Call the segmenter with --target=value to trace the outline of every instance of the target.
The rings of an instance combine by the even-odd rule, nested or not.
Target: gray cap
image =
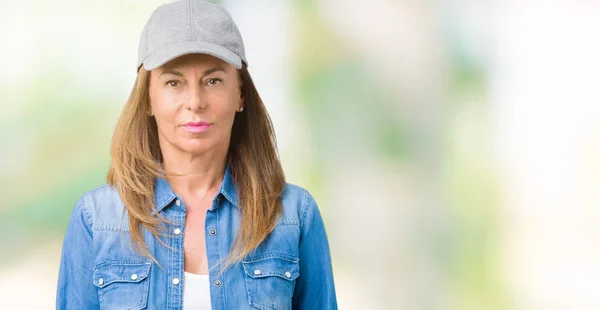
[[[146,70],[150,71],[180,56],[195,53],[208,54],[221,59],[231,64],[238,69],[242,68],[242,63],[247,64],[243,42],[239,31],[232,18],[224,8],[216,4],[199,0],[181,0],[159,6],[150,17],[146,23],[140,37],[138,53],[138,71],[142,64]]]

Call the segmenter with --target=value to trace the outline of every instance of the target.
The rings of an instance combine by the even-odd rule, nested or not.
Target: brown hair
[[[274,130],[269,116],[245,65],[238,73],[242,95],[244,99],[244,112],[235,115],[227,158],[238,197],[238,207],[241,213],[241,223],[233,248],[222,269],[233,263],[238,262],[260,244],[275,227],[282,211],[280,198],[285,186],[285,178],[277,152]],[[160,163],[161,157],[156,121],[150,116],[149,87],[150,73],[142,67],[139,71],[133,88],[120,116],[113,135],[111,150],[111,163],[107,177],[108,183],[116,188],[128,212],[129,231],[133,249],[155,260],[148,250],[143,237],[143,228],[148,229],[162,245],[167,246],[159,237],[163,235],[162,222],[169,222],[156,211],[156,216],[151,213],[157,209],[154,203],[154,181],[165,173]]]

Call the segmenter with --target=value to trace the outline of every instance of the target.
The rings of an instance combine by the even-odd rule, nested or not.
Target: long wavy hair
[[[236,114],[233,125],[227,159],[238,196],[238,206],[241,213],[241,224],[233,248],[222,267],[238,262],[260,244],[275,227],[282,211],[281,196],[285,186],[285,178],[277,152],[275,134],[271,120],[245,65],[237,71],[244,102],[244,112]],[[166,246],[160,237],[166,235],[162,224],[169,221],[156,211],[154,203],[154,186],[156,178],[166,175],[161,163],[162,157],[159,143],[157,125],[154,117],[149,116],[150,106],[149,94],[150,72],[141,67],[138,72],[134,86],[120,116],[113,135],[111,150],[111,163],[107,177],[108,184],[116,188],[128,212],[128,223],[132,248],[137,252],[149,257],[158,263],[149,251],[144,239],[144,229],[150,231],[161,244]]]

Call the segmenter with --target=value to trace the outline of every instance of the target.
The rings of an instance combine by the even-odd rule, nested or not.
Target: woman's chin
[[[182,148],[182,150],[186,153],[188,153],[192,155],[199,155],[211,150],[211,148],[203,147],[205,146],[199,147],[188,147],[190,146]]]
[[[185,143],[181,145],[180,144],[180,149],[187,153],[194,154],[200,154],[205,153],[214,149],[216,147],[211,143],[207,143],[207,141],[190,140]]]

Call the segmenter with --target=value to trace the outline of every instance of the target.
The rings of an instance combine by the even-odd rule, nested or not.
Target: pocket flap
[[[267,257],[265,258],[250,260],[242,260],[244,270],[247,276],[253,278],[260,278],[272,276],[276,276],[286,280],[295,280],[299,275],[299,259],[295,259],[278,257]]]
[[[95,286],[102,288],[114,282],[139,282],[147,278],[150,270],[151,264],[150,262],[126,262],[120,261],[118,262],[111,262],[103,263],[101,266],[94,269],[93,282]]]

